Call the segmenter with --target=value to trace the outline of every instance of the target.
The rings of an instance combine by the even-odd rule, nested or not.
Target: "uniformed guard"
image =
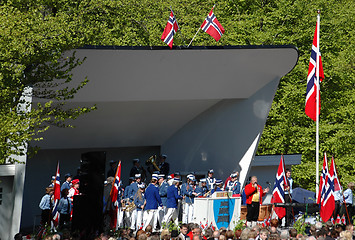
[[[163,205],[161,209],[159,207],[158,212],[158,220],[160,227],[162,226],[162,222],[164,217],[167,212],[167,192],[169,185],[165,180],[165,175],[163,174],[159,174],[158,177],[159,190],[159,194],[161,198],[162,204]]]
[[[187,178],[187,182],[181,185],[181,194],[184,198],[183,210],[182,223],[189,223],[191,222],[193,217],[194,199],[197,194],[195,191],[195,186],[194,182],[196,181],[195,176],[191,175],[188,175]]]
[[[207,172],[208,177],[206,179],[207,183],[207,187],[209,191],[213,189],[214,189],[215,183],[216,185],[216,179],[212,176],[214,175],[214,171],[215,170],[211,169]]]
[[[181,199],[182,199],[182,197],[178,192],[179,180],[178,178],[174,178],[173,183],[172,185],[168,187],[167,192],[167,212],[163,219],[162,223],[162,227],[164,226],[166,227],[170,221],[171,220],[175,222],[177,220],[178,216],[177,207],[178,209],[178,200]]]
[[[137,192],[134,197],[134,202],[136,206],[136,209],[134,210],[136,213],[136,225],[134,226],[132,226],[133,222],[131,225],[131,229],[134,228],[138,231],[139,230],[143,228],[143,212],[145,204],[145,193],[144,195],[145,189],[145,183],[140,183],[138,186],[139,188]]]
[[[151,182],[147,188],[146,189],[145,198],[146,196],[146,203],[144,215],[144,224],[143,229],[145,232],[147,225],[151,225],[154,231],[157,231],[157,219],[156,214],[158,207],[158,206],[162,206],[162,204],[161,199],[159,194],[159,190],[157,186],[158,178],[159,177],[154,174],[152,176]],[[150,224],[153,223],[152,225]]]
[[[125,209],[128,204],[130,204],[131,200],[131,195],[130,197],[131,191],[131,184],[136,181],[134,177],[129,177],[129,185],[126,186],[124,191],[123,198],[124,198],[123,202],[122,211],[124,212],[123,223],[122,222],[123,227],[130,227],[131,225],[131,215],[132,215],[130,211],[126,211]],[[133,197],[132,198],[133,200]]]
[[[230,175],[230,180],[227,182],[225,190],[226,191],[232,192],[233,196],[235,194],[240,194],[241,186],[240,182],[237,180],[239,175],[239,173],[237,172],[235,172]]]
[[[213,189],[211,191],[211,196],[214,192],[218,192],[223,191],[223,181],[220,179],[216,179],[215,185]]]
[[[129,196],[131,204],[133,201],[134,203],[134,198],[139,189],[139,185],[141,184],[141,174],[137,173],[139,174],[135,174],[135,181],[131,183],[130,187],[130,191]],[[134,230],[136,225],[137,217],[137,211],[133,211],[135,210],[131,211],[131,229]]]
[[[170,168],[169,163],[166,162],[167,156],[168,155],[162,154],[160,157],[160,162],[159,166],[160,172],[161,174],[168,175],[169,173]]]
[[[61,191],[64,189],[68,189],[68,191],[71,187],[72,175],[70,173],[66,173],[68,174],[65,174],[65,181],[62,185],[61,187]]]
[[[195,196],[198,197],[207,197],[208,190],[207,185],[206,179],[204,178],[199,180],[201,181],[200,182],[201,186],[196,186],[196,187],[195,191],[197,195]]]

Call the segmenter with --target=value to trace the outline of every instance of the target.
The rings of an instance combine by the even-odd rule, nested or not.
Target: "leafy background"
[[[64,51],[86,45],[159,46],[165,46],[160,38],[172,7],[181,29],[174,39],[174,47],[183,48],[188,44],[214,4],[216,4],[214,12],[226,31],[219,43],[205,33],[200,32],[193,42],[192,46],[259,45],[277,45],[292,44],[299,49],[299,60],[297,66],[286,76],[281,79],[260,143],[257,154],[302,154],[302,164],[293,167],[293,177],[298,185],[314,191],[315,175],[315,123],[304,114],[306,79],[312,42],[316,21],[317,10],[321,10],[321,38],[320,42],[325,78],[321,86],[321,94],[322,106],[320,118],[320,160],[325,152],[335,157],[342,185],[355,180],[353,175],[355,159],[354,146],[355,94],[354,90],[355,78],[355,39],[354,35],[355,23],[355,2],[350,0],[315,0],[311,1],[297,0],[224,0],[217,1],[203,0],[173,0],[169,1],[157,0],[84,0],[80,1],[56,0],[13,0],[1,1],[0,14],[0,100],[0,124],[1,128],[0,145],[0,156],[3,162],[11,153],[24,154],[20,149],[21,145],[36,137],[37,131],[43,131],[52,124],[64,125],[66,119],[75,119],[78,115],[94,110],[96,106],[91,106],[68,110],[63,110],[63,104],[85,85],[87,80],[75,88],[62,91],[48,89],[53,80],[59,78],[65,83],[71,80],[70,70],[81,63],[74,58],[64,60],[59,57]],[[28,85],[42,85],[45,90],[37,93],[46,100],[44,104],[35,108],[28,114],[18,115],[14,113],[24,87]],[[13,143],[9,149],[9,142]]]

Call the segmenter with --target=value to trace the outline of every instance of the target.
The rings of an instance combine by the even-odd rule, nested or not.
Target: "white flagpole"
[[[318,10],[317,21],[317,50],[316,59],[317,57],[316,64],[316,83],[317,87],[316,100],[316,190],[317,196],[318,198],[319,190],[319,106],[320,92],[319,73],[319,64],[320,48],[319,44],[320,34],[319,36],[320,30],[320,10]]]

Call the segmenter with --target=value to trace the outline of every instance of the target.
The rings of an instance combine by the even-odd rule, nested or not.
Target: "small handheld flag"
[[[201,29],[207,33],[211,36],[217,41],[219,40],[224,33],[225,31],[224,29],[217,19],[213,12],[214,6],[204,21],[201,26]]]
[[[161,37],[161,40],[164,42],[172,49],[173,44],[173,40],[174,34],[178,31],[179,27],[176,20],[172,10],[168,20],[167,24]]]

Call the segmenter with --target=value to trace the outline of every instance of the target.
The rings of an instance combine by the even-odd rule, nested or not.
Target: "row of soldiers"
[[[136,173],[134,177],[130,177],[130,184],[124,188],[119,183],[118,200],[118,206],[114,206],[109,196],[114,178],[108,177],[104,192],[106,201],[104,202],[105,208],[106,216],[110,218],[111,228],[128,227],[134,230],[145,229],[149,224],[156,231],[168,225],[170,221],[177,223],[180,215],[182,223],[189,223],[193,221],[194,205],[194,199],[198,197],[210,197],[214,192],[221,191],[229,191],[233,194],[240,194],[241,187],[238,179],[239,175],[238,172],[233,172],[224,184],[222,180],[214,178],[214,170],[210,169],[207,173],[207,177],[197,181],[196,177],[192,173],[186,176],[186,183],[182,183],[179,171],[167,176],[158,172],[154,172],[148,187],[142,180],[142,174]]]

